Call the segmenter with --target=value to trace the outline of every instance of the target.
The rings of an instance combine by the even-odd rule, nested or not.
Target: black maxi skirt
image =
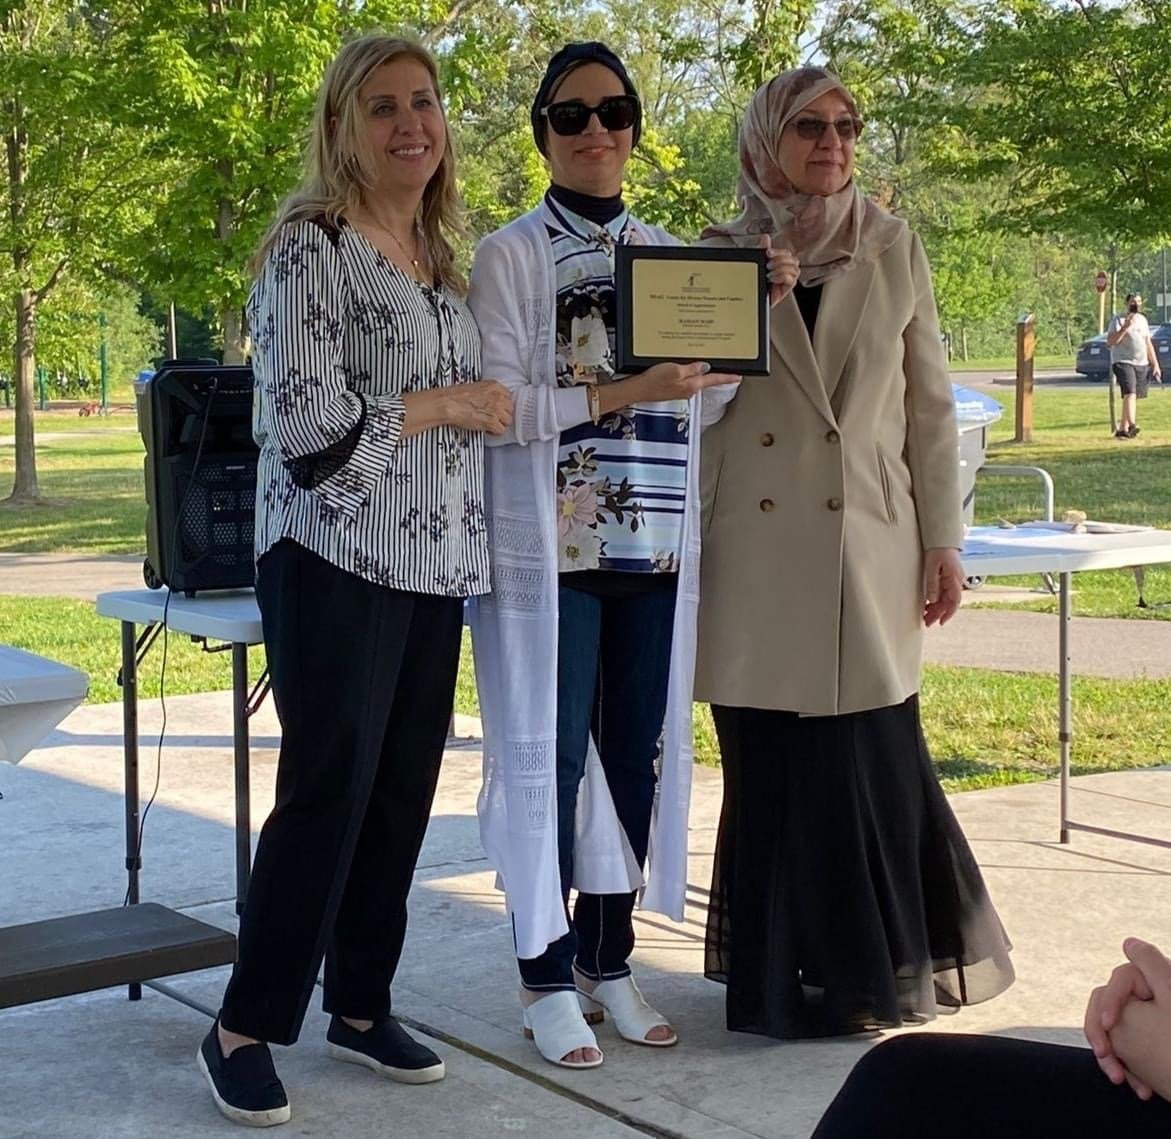
[[[939,1010],[990,999],[1014,981],[1008,941],[971,852],[934,773],[920,724],[918,695],[899,705],[830,717],[803,717],[791,712],[712,706],[723,762],[724,797],[715,858],[706,940],[705,975],[726,985],[727,1028],[781,1039],[857,1033],[931,1019]]]

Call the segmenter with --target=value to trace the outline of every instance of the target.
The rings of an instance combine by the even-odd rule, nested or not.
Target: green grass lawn
[[[60,661],[86,672],[90,678],[89,703],[119,702],[122,693],[115,680],[121,661],[120,623],[98,615],[92,603],[71,599],[0,595],[0,628],[4,642]],[[170,633],[167,645],[166,694],[182,695],[231,689],[231,654],[206,651],[183,634]],[[457,692],[457,710],[476,715],[476,699],[469,640],[466,633]],[[158,697],[163,647],[161,637],[152,647],[139,671],[139,693],[142,698]],[[255,680],[265,667],[263,647],[250,649],[250,679]]]
[[[16,508],[0,504],[0,552],[142,553],[144,549],[145,507],[143,473],[143,447],[132,414],[113,415],[96,419],[61,413],[43,413],[37,415],[39,488],[46,504]],[[13,416],[4,414],[0,416],[0,499],[9,492],[14,472],[14,453],[11,443]]]
[[[1108,436],[1107,389],[1056,389],[1039,386],[1035,395],[1033,444],[1012,444],[1012,387],[993,389],[1007,414],[992,430],[989,461],[1046,467],[1055,478],[1058,511],[1076,507],[1097,518],[1171,527],[1171,393],[1157,389],[1139,406],[1143,433],[1137,441],[1119,442]],[[47,506],[16,510],[0,507],[0,552],[140,553],[143,547],[142,447],[129,412],[96,419],[62,413],[38,414],[39,466]],[[1056,678],[931,666],[924,671],[923,722],[945,786],[953,790],[1052,776],[1056,766]],[[1154,765],[1171,759],[1171,681],[1118,681],[1078,678],[1075,682],[1075,767],[1082,772]],[[0,626],[5,641],[75,665],[91,675],[91,701],[117,701],[118,636],[115,623],[97,616],[89,604],[70,600],[0,597]],[[1167,619],[1171,611],[1138,611],[1133,577],[1125,571],[1077,575],[1075,609],[1078,614]],[[229,688],[230,664],[227,654],[207,654],[181,636],[170,636],[167,693],[180,694]],[[977,484],[977,522],[1039,517],[1040,500],[1035,482],[986,479]],[[696,757],[705,764],[719,761],[708,708],[696,705]],[[477,710],[469,645],[465,642],[456,709],[473,715]],[[12,475],[11,416],[0,413],[0,496]],[[1171,599],[1171,571],[1158,566],[1147,571],[1146,595],[1152,601]],[[158,695],[159,645],[145,663],[141,680],[143,696]],[[1053,610],[1056,601],[1040,597],[1030,608]],[[262,652],[253,650],[253,672],[262,667]],[[982,604],[979,593],[970,593],[967,604]]]
[[[927,667],[922,691],[924,727],[946,790],[964,790],[1051,777],[1057,764],[1057,678],[959,668]],[[1119,681],[1079,678],[1075,680],[1075,772],[1084,773],[1163,764],[1171,755],[1171,720],[1166,711],[1171,698],[1171,681]],[[91,679],[89,702],[114,702],[122,697],[115,680],[121,657],[117,622],[97,616],[92,605],[81,601],[0,596],[0,622],[5,642],[57,659],[87,672]],[[166,694],[177,695],[230,689],[231,670],[229,654],[205,652],[183,635],[171,634],[167,646]],[[716,765],[720,759],[708,706],[694,706],[696,758],[701,764]],[[478,715],[469,636],[465,633],[456,697],[456,711]],[[140,694],[145,698],[158,697],[163,647],[157,641],[139,671]],[[250,651],[252,680],[263,668],[263,649]]]
[[[953,372],[1002,371],[1014,371],[1016,366],[1015,356],[1002,356],[998,357],[973,357],[964,361],[958,357],[951,359],[950,366]],[[1034,361],[1034,369],[1067,369],[1073,373],[1074,353],[1067,353],[1058,355],[1037,356]]]

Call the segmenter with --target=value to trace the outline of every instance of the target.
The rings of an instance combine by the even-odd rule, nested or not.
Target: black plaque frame
[[[762,248],[698,246],[655,246],[622,244],[615,247],[615,293],[616,311],[615,366],[618,373],[638,373],[660,362],[690,363],[698,358],[694,356],[641,356],[635,354],[633,346],[634,315],[633,268],[636,261],[647,259],[656,260],[730,262],[754,263],[757,267],[759,306],[757,317],[757,354],[753,359],[718,357],[705,358],[714,371],[748,375],[768,375],[770,370],[769,299],[766,251]]]

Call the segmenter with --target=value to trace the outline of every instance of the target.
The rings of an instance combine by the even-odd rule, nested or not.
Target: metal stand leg
[[[233,694],[233,722],[236,826],[237,913],[242,914],[250,875],[251,850],[249,740],[248,645],[241,643],[232,643]]]
[[[137,659],[136,626],[133,621],[123,621],[121,625],[122,635],[122,676],[123,698],[125,847],[125,864],[128,876],[127,903],[133,905],[139,902],[139,873],[141,862],[139,848],[140,807],[139,798],[138,756]],[[128,998],[133,1002],[141,999],[142,985],[133,983],[128,986]]]
[[[1069,844],[1069,789],[1072,737],[1071,654],[1070,642],[1071,630],[1071,587],[1072,575],[1068,572],[1059,574],[1059,729],[1060,751],[1060,843]]]

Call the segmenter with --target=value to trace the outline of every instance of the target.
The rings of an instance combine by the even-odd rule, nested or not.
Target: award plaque
[[[633,374],[663,361],[683,363],[706,361],[715,371],[749,375],[769,374],[769,309],[766,253],[763,249],[625,245],[615,247],[615,296],[617,312],[615,347],[616,371]]]

